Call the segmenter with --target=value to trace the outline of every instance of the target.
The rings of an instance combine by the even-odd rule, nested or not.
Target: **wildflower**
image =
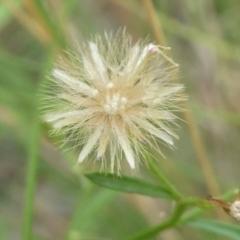
[[[240,200],[235,200],[230,206],[230,211],[229,211],[231,216],[237,220],[238,221],[240,221]]]
[[[207,199],[210,202],[214,205],[218,207],[221,207],[224,211],[235,219],[235,220],[240,221],[240,200],[238,196],[239,192],[238,188],[235,192],[235,199],[232,203],[228,202],[225,201],[217,198],[211,197],[213,196],[208,196]]]
[[[146,41],[140,41],[133,45],[131,39],[124,30],[120,30],[115,36],[105,33],[104,37],[97,36],[94,40],[80,46],[78,53],[67,53],[59,58],[49,78],[51,86],[48,86],[44,116],[45,121],[53,123],[53,132],[65,135],[64,143],[71,143],[75,146],[82,146],[77,162],[82,163],[90,155],[95,159],[102,160],[102,167],[106,166],[112,172],[116,169],[120,171],[120,161],[125,158],[131,169],[135,169],[141,156],[146,149],[146,142],[151,146],[156,146],[156,140],[160,140],[169,146],[173,145],[173,137],[177,137],[169,126],[169,122],[173,122],[176,117],[169,111],[177,108],[177,102],[182,99],[180,92],[184,86],[170,82],[177,71],[177,65],[162,52],[162,48]],[[111,161],[108,167],[105,161]]]

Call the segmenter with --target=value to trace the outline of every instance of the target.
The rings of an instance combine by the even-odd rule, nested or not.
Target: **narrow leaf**
[[[93,182],[101,186],[115,190],[129,193],[133,193],[154,197],[170,198],[171,199],[173,198],[169,192],[167,190],[160,186],[154,185],[143,180],[127,176],[118,176],[113,174],[99,173],[92,173],[84,175]]]
[[[188,224],[189,225],[195,228],[207,231],[213,233],[217,235],[226,237],[230,240],[239,240],[240,238],[240,225],[236,225],[213,220],[198,219],[193,221]]]

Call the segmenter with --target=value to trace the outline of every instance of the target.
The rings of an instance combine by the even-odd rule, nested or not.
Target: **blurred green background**
[[[0,239],[7,240],[21,239],[22,219],[26,181],[27,159],[32,153],[38,134],[34,134],[36,119],[39,119],[38,102],[38,89],[51,67],[53,61],[58,52],[67,46],[72,49],[81,41],[105,30],[116,30],[124,25],[135,40],[149,36],[151,40],[156,42],[141,0],[1,0],[0,5]],[[180,81],[185,84],[189,98],[190,110],[199,128],[203,143],[210,158],[221,193],[238,187],[240,179],[239,169],[240,141],[240,25],[240,0],[154,0],[154,6],[171,50],[172,57],[181,67]],[[57,240],[66,239],[70,240],[117,239],[158,223],[166,219],[173,206],[164,200],[118,193],[95,186],[82,176],[83,170],[76,166],[77,152],[59,150],[55,140],[48,136],[49,126],[41,124],[37,186],[34,210],[34,240]],[[181,139],[176,142],[175,151],[162,148],[166,159],[160,159],[159,164],[164,173],[172,180],[181,191],[190,196],[205,197],[210,194],[194,150],[192,140],[185,122],[179,121],[180,128],[176,130]],[[170,240],[190,240],[213,239],[214,235],[194,229],[182,226],[165,232],[157,239]],[[136,175],[151,181],[147,168],[143,165]],[[206,217],[215,218],[215,212],[211,211]]]

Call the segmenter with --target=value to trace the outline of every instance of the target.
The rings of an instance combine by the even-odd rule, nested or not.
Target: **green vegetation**
[[[47,240],[54,240],[149,239],[197,240],[226,239],[238,240],[240,235],[240,226],[238,222],[223,212],[221,208],[213,208],[205,198],[210,195],[231,202],[235,200],[234,191],[239,188],[240,176],[239,171],[240,113],[240,20],[238,0],[183,0],[153,1],[154,9],[148,8],[149,0],[48,0],[2,0],[0,8],[0,239]],[[124,25],[134,41],[148,37],[157,44],[168,44],[171,48],[171,56],[180,66],[181,72],[178,80],[185,85],[188,100],[187,109],[183,114],[177,113],[181,120],[175,130],[181,139],[175,141],[175,150],[160,147],[166,158],[160,157],[157,162],[150,161],[148,167],[141,163],[138,171],[131,173],[128,166],[123,164],[123,178],[99,172],[99,161],[91,162],[85,165],[77,164],[78,150],[60,148],[59,138],[49,135],[51,125],[41,121],[41,95],[43,83],[51,70],[58,54],[67,48],[74,51],[79,43],[97,33],[102,33],[106,30],[115,32]],[[158,155],[153,150],[152,155]]]

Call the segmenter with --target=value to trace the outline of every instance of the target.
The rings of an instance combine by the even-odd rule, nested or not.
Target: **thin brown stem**
[[[188,127],[193,143],[195,151],[202,169],[206,182],[209,192],[217,196],[221,195],[220,194],[219,186],[218,186],[213,169],[212,168],[211,164],[206,152],[202,141],[200,135],[198,128],[190,112],[191,111],[184,111],[183,114],[184,119],[188,123]],[[167,42],[166,40],[159,21],[158,20],[154,7],[151,0],[142,0],[145,10],[148,16],[150,25],[159,44],[166,46],[167,46]],[[186,102],[182,102],[181,104],[183,109],[184,109],[188,110],[189,108],[188,104]],[[177,82],[179,82],[179,79],[176,79]]]
[[[19,22],[42,42],[42,43],[47,44],[50,40],[49,36],[39,23],[34,20],[30,15],[14,2],[12,1],[6,0],[2,0],[2,2],[4,5]]]
[[[148,18],[150,25],[151,26],[156,39],[160,45],[165,46],[167,46],[167,42],[161,26],[160,22],[159,22],[156,14],[151,0],[144,0],[142,1],[145,9],[147,13]]]

